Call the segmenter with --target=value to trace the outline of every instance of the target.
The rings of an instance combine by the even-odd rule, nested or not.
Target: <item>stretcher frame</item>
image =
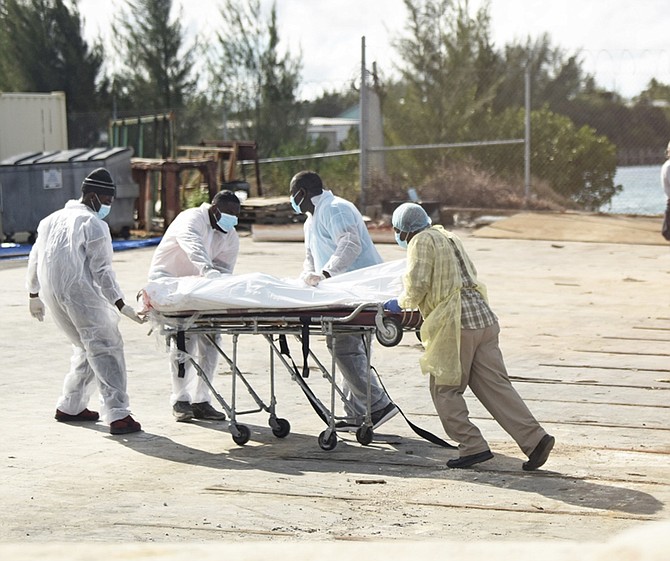
[[[385,311],[381,303],[363,303],[352,309],[343,307],[330,309],[312,310],[298,309],[277,311],[261,310],[226,310],[206,312],[186,312],[164,313],[153,311],[154,320],[158,322],[169,345],[174,344],[184,353],[178,362],[188,361],[195,369],[229,418],[229,430],[235,443],[242,446],[249,441],[251,433],[247,426],[237,421],[239,416],[266,411],[269,415],[268,423],[274,436],[284,439],[290,432],[290,421],[277,416],[275,388],[276,358],[281,362],[306,395],[310,403],[328,427],[318,435],[318,445],[325,450],[333,450],[337,444],[337,421],[353,421],[350,417],[336,416],[335,411],[337,397],[347,400],[336,381],[337,366],[335,353],[331,353],[330,372],[304,341],[311,333],[333,337],[332,349],[338,336],[360,334],[369,350],[374,335],[383,346],[396,346],[402,338],[403,328],[416,330],[421,322],[418,312],[391,314]],[[269,385],[269,402],[265,403],[238,367],[238,347],[240,335],[263,335],[270,348]],[[183,343],[186,334],[204,334],[232,369],[230,401],[226,400],[214,386],[194,357],[186,353]],[[314,394],[305,380],[309,372],[307,365],[308,357],[314,362],[330,385],[330,407],[326,407]],[[364,446],[373,440],[373,426],[371,418],[371,379],[373,370],[368,352],[366,412],[362,423],[356,431],[356,439]],[[293,335],[303,346],[303,371],[301,375],[287,349],[286,340],[287,335]],[[243,384],[256,405],[255,409],[237,410],[238,380]],[[217,342],[217,335],[232,335],[232,356],[228,356]]]

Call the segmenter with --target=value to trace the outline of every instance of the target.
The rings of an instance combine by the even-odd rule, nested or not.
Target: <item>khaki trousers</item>
[[[490,447],[478,428],[470,421],[468,408],[463,395],[465,390],[469,386],[473,393],[504,430],[512,437],[527,456],[533,451],[546,432],[539,424],[510,382],[499,346],[498,336],[500,331],[499,325],[496,323],[484,329],[462,329],[460,355],[463,375],[460,386],[436,385],[432,376],[430,378],[430,390],[434,405],[447,435],[458,444],[460,457],[485,452]]]

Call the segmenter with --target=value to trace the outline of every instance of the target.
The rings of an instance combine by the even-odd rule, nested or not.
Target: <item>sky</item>
[[[568,54],[580,53],[583,69],[594,76],[599,87],[615,91],[629,99],[646,88],[651,78],[670,85],[670,8],[666,0],[563,0],[551,2],[546,0],[490,0],[491,38],[497,50],[513,41],[524,42],[548,34],[552,46],[561,48]],[[407,14],[403,0],[275,0],[280,37],[284,48],[294,55],[301,53],[303,66],[301,98],[311,99],[326,91],[340,91],[360,75],[361,61],[361,38],[365,36],[367,68],[375,62],[382,76],[394,75],[399,59],[393,44],[406,30]],[[110,45],[110,21],[125,0],[78,0],[79,9],[84,21],[84,35],[89,42],[101,38],[106,45]],[[222,0],[175,0],[175,4],[183,7],[183,23],[188,32],[206,41],[214,36]],[[267,14],[273,0],[260,0]],[[474,9],[485,0],[469,0]]]

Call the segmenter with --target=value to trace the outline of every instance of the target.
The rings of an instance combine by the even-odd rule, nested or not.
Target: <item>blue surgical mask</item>
[[[401,248],[406,249],[408,245],[408,243],[406,239],[405,240],[401,240],[400,236],[400,232],[395,232],[395,240],[396,242]]]
[[[303,212],[300,207],[300,205],[304,200],[304,195],[303,197],[300,202],[301,203],[297,203],[294,197],[294,195],[290,195],[290,202],[293,209],[296,214],[303,214]]]
[[[107,204],[102,204],[102,203],[96,193],[94,193],[98,202],[100,205],[99,209],[96,212],[97,216],[101,219],[103,219],[110,213],[111,209],[111,205]]]
[[[111,205],[102,204],[97,212],[97,216],[101,219],[103,219],[108,215],[111,210]]]
[[[238,217],[230,214],[220,213],[220,217],[217,221],[217,225],[225,232],[229,232],[234,229],[238,222]]]

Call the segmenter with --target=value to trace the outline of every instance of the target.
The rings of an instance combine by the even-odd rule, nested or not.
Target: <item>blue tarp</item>
[[[27,258],[32,247],[32,244],[1,243],[0,246],[0,259],[10,259]],[[162,237],[133,240],[113,240],[112,244],[114,251],[121,251],[158,245]]]

